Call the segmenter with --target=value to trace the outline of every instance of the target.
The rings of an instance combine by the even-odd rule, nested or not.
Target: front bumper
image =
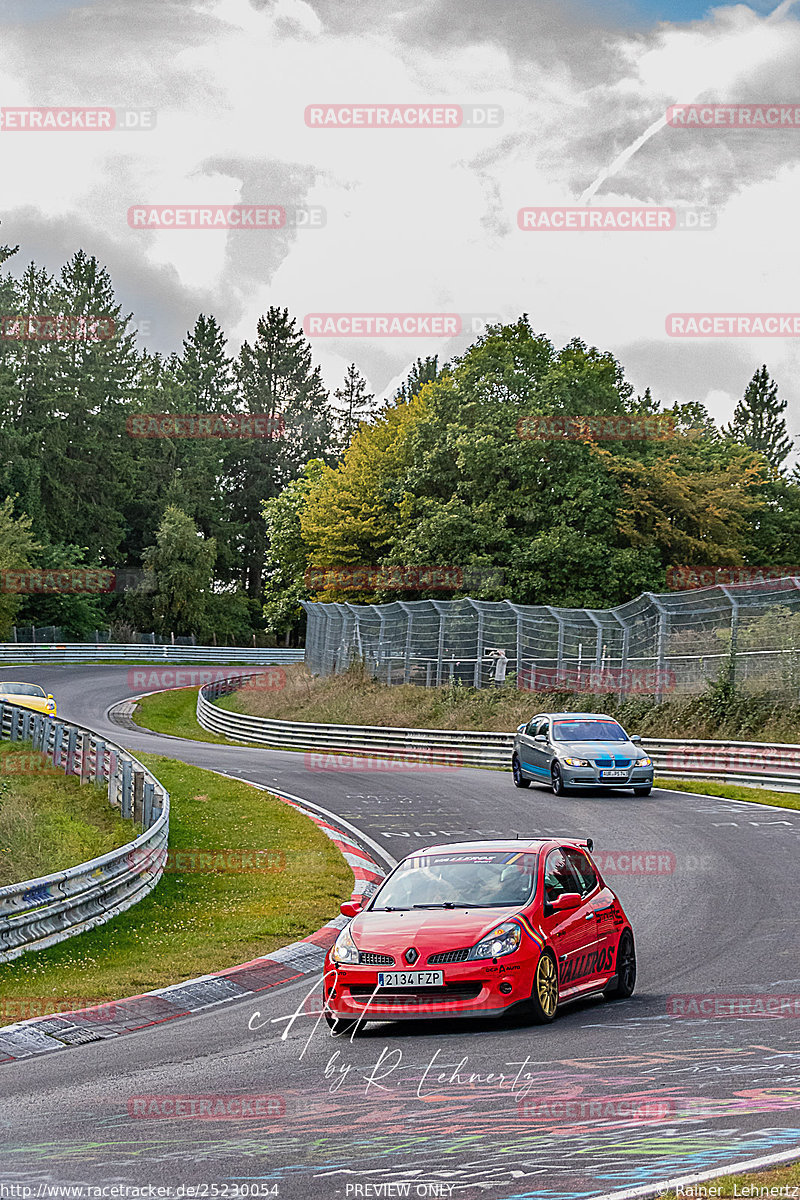
[[[442,969],[444,976],[444,988],[427,987],[416,989],[383,989],[377,992],[378,972],[374,967],[351,965],[337,967],[329,958],[326,962],[323,989],[327,1009],[333,1016],[351,1020],[360,1017],[367,1020],[422,1020],[437,1017],[485,1017],[500,1016],[519,1003],[530,999],[535,965],[519,952],[508,956],[509,962],[487,960],[439,966],[433,964],[421,969]],[[501,982],[512,989],[506,992],[500,990]]]
[[[652,766],[645,768],[599,768],[593,765],[589,767],[573,767],[560,763],[564,783],[569,786],[600,787],[604,788],[613,787],[652,786],[654,779],[654,770]],[[618,770],[622,772],[621,776],[602,775],[603,770]]]

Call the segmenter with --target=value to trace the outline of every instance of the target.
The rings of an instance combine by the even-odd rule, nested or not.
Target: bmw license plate
[[[413,988],[431,986],[444,986],[444,977],[442,971],[412,971],[408,972],[378,972],[378,988],[389,988],[406,987]]]
[[[600,774],[602,778],[627,778],[628,772],[624,770],[601,770]]]

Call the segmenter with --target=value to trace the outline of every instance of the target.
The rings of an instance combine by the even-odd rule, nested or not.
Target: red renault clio
[[[335,1033],[355,1031],[369,1020],[499,1016],[516,1006],[524,1006],[538,1023],[553,1021],[560,1003],[597,991],[610,998],[631,996],[636,982],[636,960],[632,928],[615,893],[606,885],[591,858],[592,840],[550,839],[490,840],[442,845],[416,851],[400,863],[370,898],[341,905],[342,914],[352,918],[326,956],[323,983],[325,1018]]]

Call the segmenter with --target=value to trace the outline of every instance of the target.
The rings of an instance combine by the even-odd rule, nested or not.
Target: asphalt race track
[[[193,743],[128,731],[107,720],[108,706],[134,692],[127,667],[54,667],[8,673],[41,683],[56,694],[64,719],[80,721],[137,751],[162,753],[294,793],[346,818],[396,858],[430,841],[526,833],[591,835],[597,851],[651,852],[670,864],[659,874],[606,874],[632,916],[640,973],[635,996],[626,1002],[587,1001],[564,1010],[554,1025],[541,1028],[523,1021],[373,1024],[357,1039],[332,1038],[323,1023],[303,1012],[309,983],[276,989],[255,1003],[250,999],[118,1039],[88,1044],[0,1068],[4,1100],[0,1110],[0,1182],[26,1184],[35,1198],[38,1183],[172,1186],[172,1195],[234,1196],[233,1185],[257,1185],[249,1194],[298,1198],[436,1194],[460,1196],[569,1198],[617,1194],[668,1178],[779,1154],[800,1154],[800,1021],[797,1017],[679,1017],[668,1012],[669,996],[784,997],[800,993],[800,813],[656,790],[647,800],[626,794],[555,798],[545,790],[515,791],[508,773],[473,770],[311,771],[300,754]],[[209,1095],[218,1093],[280,1096],[286,1115],[263,1120],[214,1121],[130,1118],[128,1100],[143,1095]]]

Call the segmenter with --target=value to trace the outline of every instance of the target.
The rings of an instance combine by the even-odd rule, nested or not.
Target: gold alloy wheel
[[[549,954],[542,954],[538,964],[536,974],[536,991],[540,1006],[547,1017],[551,1017],[555,1012],[558,1000],[558,988],[556,968],[552,958]]]

